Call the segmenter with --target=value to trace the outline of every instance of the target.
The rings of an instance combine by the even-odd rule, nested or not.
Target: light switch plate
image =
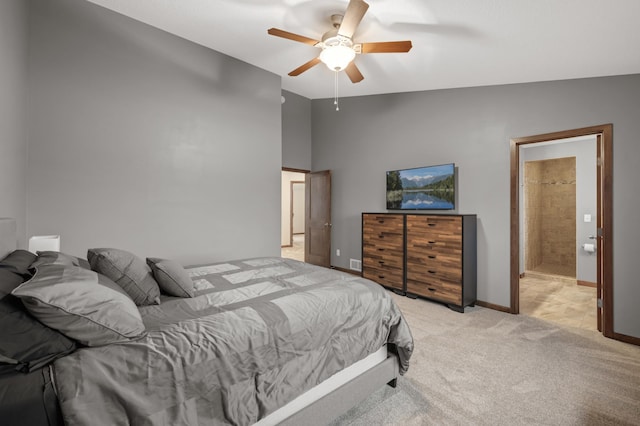
[[[584,222],[587,223],[591,222],[592,218],[591,219],[591,214],[584,214]]]

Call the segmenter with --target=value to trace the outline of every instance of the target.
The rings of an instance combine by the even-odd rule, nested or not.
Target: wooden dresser
[[[476,301],[476,279],[477,275],[476,244],[476,215],[470,215],[383,213],[363,213],[362,220],[363,254],[363,276],[410,297],[422,297],[445,303],[452,309],[464,313],[464,306],[473,306]]]

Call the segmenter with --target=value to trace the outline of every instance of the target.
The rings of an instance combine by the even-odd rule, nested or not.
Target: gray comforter
[[[148,333],[144,338],[126,343],[81,349],[55,362],[56,385],[66,425],[177,425],[252,424],[334,374],[377,350],[386,342],[398,350],[401,374],[407,370],[413,346],[411,333],[401,313],[385,289],[371,281],[352,275],[287,259],[259,258],[192,268],[188,270],[197,288],[197,297],[189,299],[164,298],[160,305],[140,308]]]

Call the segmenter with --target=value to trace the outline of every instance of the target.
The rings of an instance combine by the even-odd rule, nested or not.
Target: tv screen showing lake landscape
[[[455,164],[450,164],[440,165],[387,172],[386,197],[387,209],[394,210],[417,210],[422,209],[445,210],[453,210],[455,202]]]

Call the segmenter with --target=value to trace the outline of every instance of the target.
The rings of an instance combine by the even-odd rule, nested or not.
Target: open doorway
[[[298,260],[325,267],[331,267],[331,170],[312,172],[303,170],[282,168],[282,180],[281,237],[281,256]],[[299,204],[304,199],[304,205]]]
[[[593,331],[597,331],[597,257],[589,245],[593,246],[593,241],[588,238],[596,234],[597,190],[597,139],[594,134],[583,137],[563,139],[526,145],[520,148],[520,214],[521,222],[520,245],[520,313],[561,324]]]
[[[533,146],[571,139],[595,141],[596,165],[595,191],[596,195],[595,214],[579,211],[573,215],[583,218],[575,224],[596,222],[593,233],[586,232],[585,235],[577,231],[574,246],[578,254],[591,256],[596,259],[595,272],[595,283],[584,281],[591,285],[596,284],[596,299],[589,302],[596,313],[597,328],[607,337],[615,337],[613,331],[613,276],[612,269],[613,263],[612,248],[612,177],[613,173],[612,150],[612,124],[602,125],[553,133],[511,139],[511,313],[521,313],[521,276],[526,277],[524,251],[522,247],[523,235],[525,231],[524,221],[536,219],[523,217],[524,189],[521,185],[521,176],[523,172],[522,157],[527,155],[525,150]]]
[[[281,256],[284,257],[304,261],[305,239],[305,177],[306,173],[303,171],[282,169],[282,183],[281,234]]]

